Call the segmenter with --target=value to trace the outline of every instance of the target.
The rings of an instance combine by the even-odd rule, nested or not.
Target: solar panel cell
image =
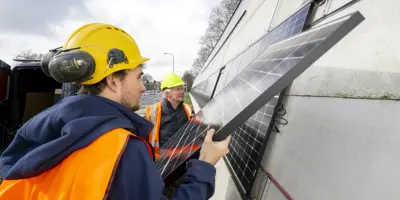
[[[253,45],[248,49],[244,52],[244,55],[242,61],[240,65],[238,73],[239,72],[240,72],[246,67],[259,55],[260,51],[261,43],[257,43]]]
[[[226,85],[237,75],[239,67],[240,67],[240,64],[242,60],[243,54],[240,54],[238,57],[233,60],[228,74],[226,79],[225,84]]]
[[[263,151],[262,147],[264,142],[271,118],[267,113],[267,109],[274,108],[269,104],[272,102],[277,102],[272,100],[268,104],[263,107],[232,133],[232,139],[230,145],[230,152],[225,158],[231,170],[234,170],[234,174],[238,175],[238,180],[240,183],[239,188],[247,188],[251,187],[252,182],[252,178],[255,174],[257,170],[257,158],[263,155]],[[241,160],[247,159],[246,163]]]

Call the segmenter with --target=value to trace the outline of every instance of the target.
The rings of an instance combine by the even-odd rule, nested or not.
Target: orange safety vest
[[[118,128],[104,134],[98,138],[87,147],[75,151],[67,157],[59,164],[52,168],[36,176],[30,178],[15,180],[3,180],[0,186],[0,200],[78,200],[99,200],[106,199],[118,165],[123,152],[127,144],[129,137],[134,137],[145,142],[153,158],[153,152],[151,146],[143,139],[122,128]]]
[[[159,136],[161,120],[162,112],[162,105],[161,103],[157,103],[146,107],[146,117],[154,126],[153,130],[150,132],[149,137],[149,141],[152,146],[155,153],[155,158],[158,159],[161,152],[160,146],[159,143]],[[187,115],[189,121],[191,119],[192,107],[192,106],[187,104],[183,104],[183,107]]]

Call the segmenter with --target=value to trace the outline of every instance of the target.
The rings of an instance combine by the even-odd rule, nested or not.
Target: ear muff
[[[67,50],[65,53],[64,50],[60,51],[57,55],[53,56],[50,60],[48,67],[49,74],[57,81],[62,83],[75,82],[79,83],[88,80],[95,71],[95,61],[91,55],[87,52],[76,49],[72,50]]]
[[[57,52],[56,50],[50,50],[48,53],[44,54],[41,60],[41,66],[42,70],[47,76],[51,77],[49,70],[49,65],[50,61],[52,58]]]
[[[83,51],[78,48],[70,49],[65,49],[57,48],[50,51],[43,56],[41,62],[41,67],[43,71],[46,75],[51,77],[57,81],[62,83],[75,82],[80,83],[88,80],[93,74],[95,70],[95,61],[93,57],[87,52]],[[129,63],[128,59],[123,51],[119,49],[114,48],[108,51],[107,62],[109,67],[111,68],[115,65],[121,63]]]

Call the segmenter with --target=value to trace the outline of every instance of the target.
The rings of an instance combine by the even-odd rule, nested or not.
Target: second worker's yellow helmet
[[[180,76],[174,73],[167,73],[169,74],[165,74],[161,82],[161,87],[160,85],[161,90],[162,90],[179,86],[184,85],[185,83],[181,78]]]
[[[80,84],[88,85],[97,83],[114,72],[126,69],[132,69],[149,60],[149,59],[142,56],[135,40],[125,31],[113,25],[101,23],[91,23],[82,26],[72,33],[65,42],[61,49],[53,51],[52,55],[43,56],[42,63],[42,67],[44,72],[60,82],[73,82],[79,80]]]

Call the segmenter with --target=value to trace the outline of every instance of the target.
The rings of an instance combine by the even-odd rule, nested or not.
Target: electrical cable
[[[278,132],[280,132],[277,126],[280,125],[287,125],[288,123],[288,121],[284,118],[283,117],[286,113],[286,109],[285,109],[283,104],[281,102],[276,108],[275,113],[276,111],[275,117],[273,123],[273,131],[280,133]]]
[[[286,199],[291,200],[293,200],[292,196],[286,191],[288,190],[285,190],[281,184],[275,179],[271,173],[269,173],[267,169],[261,166],[260,167],[262,170],[274,184],[278,189],[286,198]]]

